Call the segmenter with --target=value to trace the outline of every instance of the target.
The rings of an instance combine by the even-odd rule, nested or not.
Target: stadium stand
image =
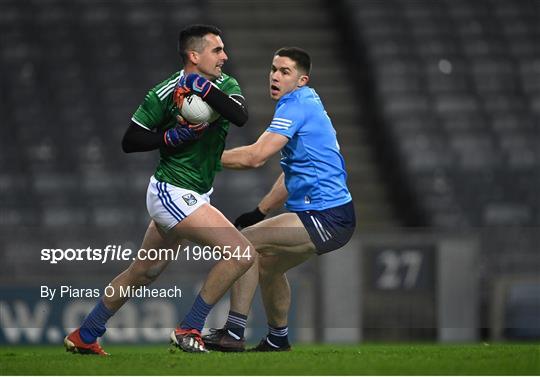
[[[406,185],[412,188],[415,201],[425,215],[426,225],[452,229],[475,226],[506,225],[540,225],[540,208],[537,195],[540,184],[540,130],[538,112],[540,49],[538,45],[538,2],[526,1],[511,3],[497,0],[467,1],[449,1],[393,0],[389,1],[349,0],[345,4],[357,42],[364,49],[374,77],[376,98],[379,114],[390,141],[397,150],[397,163],[406,171]]]

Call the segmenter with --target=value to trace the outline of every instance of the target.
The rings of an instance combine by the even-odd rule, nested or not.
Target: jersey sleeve
[[[165,122],[166,115],[167,115],[162,103],[156,93],[152,90],[150,90],[145,97],[143,103],[139,106],[135,112],[132,117],[132,121],[142,127],[149,130],[153,130]]]
[[[278,106],[274,114],[274,116],[267,130],[269,132],[280,134],[290,139],[291,139],[304,122],[304,114],[298,102],[294,101],[286,101]]]

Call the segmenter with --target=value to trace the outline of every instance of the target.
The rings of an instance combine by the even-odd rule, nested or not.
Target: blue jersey
[[[322,210],[339,206],[347,203],[352,200],[346,184],[347,175],[345,169],[344,159],[340,153],[335,131],[319,97],[313,88],[305,86],[285,95],[278,101],[273,119],[267,131],[286,136],[289,140],[281,152],[281,164],[285,177],[285,183],[288,193],[286,208],[292,211]]]

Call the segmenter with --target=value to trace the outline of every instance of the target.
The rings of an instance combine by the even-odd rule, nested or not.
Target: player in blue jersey
[[[236,282],[232,289],[230,310],[226,325],[223,329],[212,329],[211,334],[203,338],[208,349],[227,351],[244,351],[244,331],[250,306],[258,282],[260,286],[269,327],[268,334],[253,351],[289,351],[287,317],[291,299],[290,289],[285,272],[313,257],[340,248],[348,242],[352,235],[356,224],[353,203],[346,184],[347,175],[334,128],[317,93],[307,85],[311,67],[310,55],[300,48],[280,48],[274,56],[269,77],[270,95],[277,103],[273,119],[267,129],[254,144],[225,151],[222,156],[222,166],[233,169],[259,168],[273,155],[281,151],[281,166],[283,171],[271,190],[253,211],[243,214],[236,220],[235,225],[244,228],[242,232],[253,244],[258,253],[258,263]],[[270,211],[281,207],[284,203],[289,212],[262,221]]]

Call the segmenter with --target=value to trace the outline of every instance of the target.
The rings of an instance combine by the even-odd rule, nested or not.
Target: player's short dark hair
[[[308,52],[303,49],[296,47],[284,47],[279,49],[275,52],[274,56],[288,57],[295,62],[298,70],[303,71],[307,75],[309,75],[311,70],[311,58]]]
[[[192,50],[199,51],[202,49],[202,45],[203,37],[208,34],[213,34],[217,36],[221,36],[221,30],[214,26],[210,25],[198,24],[188,26],[180,31],[179,35],[178,44],[178,51],[184,63],[186,62],[187,58],[187,53]]]

